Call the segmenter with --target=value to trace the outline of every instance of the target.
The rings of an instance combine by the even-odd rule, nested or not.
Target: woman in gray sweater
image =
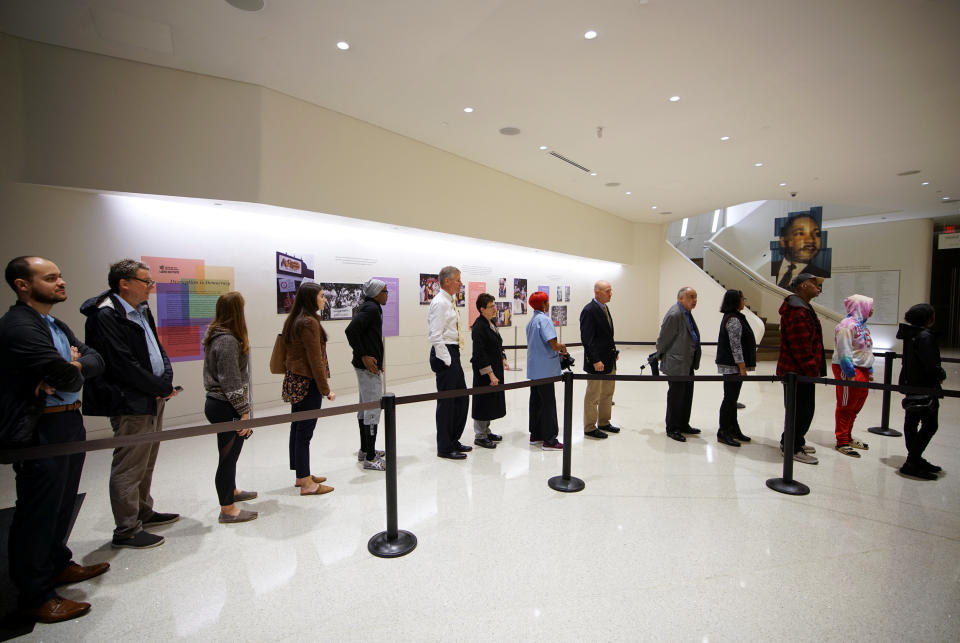
[[[244,314],[244,299],[240,293],[233,291],[220,296],[216,302],[215,317],[209,326],[203,340],[204,352],[203,381],[206,392],[205,415],[211,423],[250,419],[248,354],[249,344]],[[234,502],[254,499],[258,494],[254,491],[242,491],[236,487],[236,466],[244,440],[252,434],[252,429],[218,432],[219,462],[215,478],[215,482],[221,508],[219,522],[226,524],[244,522],[256,519],[259,513],[238,508]]]

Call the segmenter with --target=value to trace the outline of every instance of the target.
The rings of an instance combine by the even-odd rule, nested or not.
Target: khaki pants
[[[612,402],[616,382],[612,380],[588,380],[584,400],[584,431],[591,431],[600,426],[606,426],[610,424],[612,409]],[[609,374],[616,375],[616,368]]]
[[[153,514],[153,500],[150,493],[153,472],[160,442],[153,442],[114,449],[109,484],[110,499],[116,525],[114,536],[121,538],[131,537],[142,530],[142,522]],[[162,431],[162,418],[165,400],[157,400],[157,415],[111,416],[110,421],[115,437]]]

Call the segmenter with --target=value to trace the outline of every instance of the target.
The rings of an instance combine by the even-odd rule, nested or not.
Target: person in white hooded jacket
[[[874,360],[872,339],[866,322],[873,313],[873,298],[855,294],[843,300],[847,315],[835,328],[835,348],[832,359],[832,368],[835,378],[863,382],[872,381]],[[852,429],[857,415],[865,403],[869,389],[857,387],[836,386],[837,404],[835,416],[836,451],[858,459],[860,455],[856,449],[867,450],[869,445],[852,437]]]

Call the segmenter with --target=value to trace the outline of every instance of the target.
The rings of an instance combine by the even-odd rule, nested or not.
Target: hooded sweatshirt
[[[855,376],[856,368],[867,369],[872,375],[874,360],[872,339],[866,323],[873,308],[873,298],[856,294],[845,299],[844,304],[847,314],[845,318],[837,325],[834,332],[835,340],[835,349],[832,359],[833,364],[839,365],[845,377],[850,378]]]

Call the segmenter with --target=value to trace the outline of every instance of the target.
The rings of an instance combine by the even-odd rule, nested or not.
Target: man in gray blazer
[[[693,288],[683,287],[678,292],[677,303],[669,308],[662,321],[656,347],[662,374],[672,376],[692,376],[699,365],[701,356],[700,333],[691,312],[697,303],[697,293]],[[701,431],[690,426],[689,422],[692,405],[694,382],[672,381],[668,383],[666,419],[666,432],[669,438],[682,442],[686,441],[684,434],[697,434]]]

